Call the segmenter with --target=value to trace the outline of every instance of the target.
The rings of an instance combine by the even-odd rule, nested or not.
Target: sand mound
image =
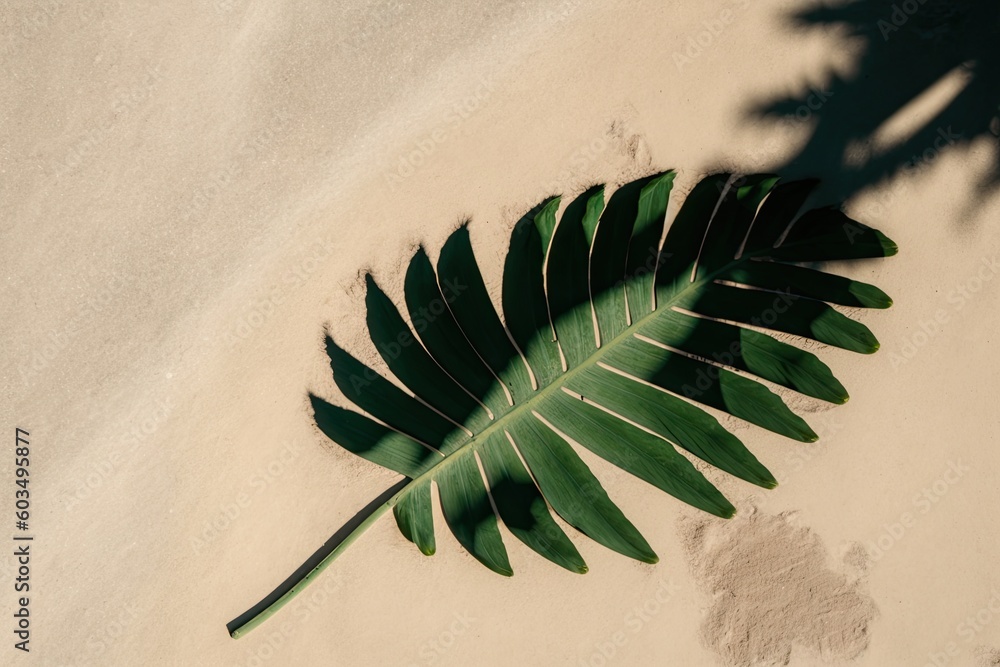
[[[680,530],[695,579],[713,598],[701,628],[702,640],[721,657],[725,665],[788,665],[796,645],[826,660],[852,659],[863,653],[869,645],[869,627],[878,610],[864,590],[864,579],[857,575],[857,550],[849,552],[847,573],[829,569],[827,553],[818,536],[808,528],[794,525],[786,514],[768,516],[752,510],[729,521],[686,516],[681,521]]]

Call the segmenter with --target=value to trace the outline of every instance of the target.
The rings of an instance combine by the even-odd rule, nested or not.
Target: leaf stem
[[[370,527],[385,513],[395,505],[402,494],[398,493],[378,507],[355,528],[325,557],[305,576],[276,600],[244,623],[233,629],[230,634],[233,639],[237,639],[248,633],[269,618],[289,602],[316,578],[334,561],[362,534]]]
[[[518,408],[491,422],[486,428],[456,450],[447,454],[446,458],[422,473],[384,503],[379,506],[344,538],[342,542],[325,557],[306,575],[276,600],[247,621],[232,630],[230,634],[235,639],[245,635],[273,615],[305,588],[363,533],[400,500],[415,483],[431,477],[442,468],[452,464],[456,454],[470,449],[474,451],[478,442],[491,432],[502,427],[509,416],[530,408],[552,392],[559,391],[569,378],[598,363],[606,351],[641,328],[644,323],[660,315],[682,300],[689,291],[714,280],[716,276],[764,252],[759,251],[743,255],[699,280],[693,280],[662,303],[657,303],[655,308],[637,321],[633,322],[610,341],[599,347],[585,360],[561,375],[559,380],[539,389]]]

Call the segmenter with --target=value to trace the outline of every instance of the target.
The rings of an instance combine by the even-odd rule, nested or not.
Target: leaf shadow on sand
[[[851,74],[841,76],[831,72],[829,82],[805,82],[799,95],[758,100],[746,112],[752,119],[785,123],[794,128],[809,127],[803,148],[774,170],[789,177],[818,177],[823,180],[825,201],[843,201],[899,175],[928,165],[944,154],[968,147],[977,142],[992,142],[996,148],[991,162],[977,184],[969,209],[1000,189],[1000,38],[1000,5],[993,0],[857,0],[832,7],[827,3],[798,10],[787,18],[797,30],[837,30],[861,49]],[[908,135],[884,141],[880,132],[906,107],[953,76],[954,94],[941,93],[945,102]]]

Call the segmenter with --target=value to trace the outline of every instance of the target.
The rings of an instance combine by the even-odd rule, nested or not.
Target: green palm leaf
[[[369,515],[301,581],[231,633],[238,638],[293,597],[389,508],[403,535],[428,556],[436,550],[430,492],[435,483],[448,529],[470,554],[496,573],[512,575],[499,524],[540,555],[572,572],[587,572],[587,564],[550,512],[595,541],[630,558],[656,563],[654,550],[612,500],[570,443],[576,444],[684,502],[726,519],[736,510],[680,450],[752,484],[771,489],[778,483],[765,466],[703,407],[721,411],[794,440],[811,442],[818,436],[762,380],[835,404],[848,400],[846,390],[815,355],[763,332],[781,332],[861,353],[875,352],[879,344],[870,331],[829,304],[885,309],[892,301],[878,288],[796,264],[894,255],[897,246],[880,233],[831,208],[807,211],[787,230],[816,184],[809,180],[778,185],[777,177],[715,175],[704,179],[689,193],[661,243],[674,174],[667,172],[624,185],[606,201],[603,187],[592,188],[568,204],[558,220],[559,197],[543,202],[515,224],[504,269],[501,318],[492,305],[464,225],[446,241],[435,268],[422,248],[413,256],[405,276],[405,318],[369,274],[367,278],[367,324],[375,347],[407,393],[326,338],[335,384],[361,412],[344,409],[310,395],[318,427],[341,447],[406,477],[399,491]]]

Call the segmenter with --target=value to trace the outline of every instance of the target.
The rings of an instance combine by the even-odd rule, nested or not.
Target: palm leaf
[[[470,554],[495,573],[512,575],[499,524],[540,555],[571,571],[585,573],[587,564],[550,512],[595,541],[626,556],[651,564],[658,560],[652,548],[612,500],[570,443],[576,444],[684,502],[719,517],[731,517],[736,509],[680,450],[743,480],[768,489],[778,484],[766,467],[705,408],[721,411],[794,440],[811,442],[817,434],[760,380],[835,404],[848,400],[846,391],[816,355],[768,334],[785,333],[861,353],[875,352],[879,345],[869,329],[829,305],[885,309],[892,302],[879,288],[798,265],[810,262],[895,255],[897,246],[880,233],[831,208],[808,210],[787,230],[817,183],[806,181],[779,184],[775,176],[709,176],[690,191],[661,244],[674,173],[666,172],[624,185],[606,201],[602,186],[581,194],[558,216],[560,198],[547,199],[515,224],[504,269],[501,318],[491,303],[464,224],[446,241],[435,268],[422,247],[414,254],[405,276],[405,317],[369,274],[367,278],[367,324],[375,347],[407,393],[326,338],[335,383],[360,412],[338,407],[310,394],[317,426],[339,446],[405,477],[401,490],[380,505],[302,580],[231,634],[241,636],[289,600],[382,514],[391,508],[402,534],[428,556],[436,550],[430,490],[434,481],[448,528]]]

